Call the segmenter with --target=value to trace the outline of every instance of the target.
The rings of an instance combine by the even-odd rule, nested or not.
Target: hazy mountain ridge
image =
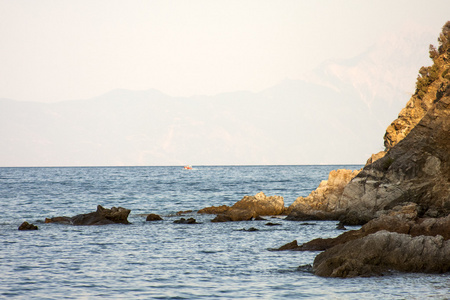
[[[134,91],[118,89],[92,99],[49,103],[20,102],[4,99],[0,100],[0,142],[3,146],[0,150],[0,166],[108,165],[257,164],[279,164],[364,163],[371,153],[384,149],[382,137],[386,128],[405,104],[409,97],[404,91],[409,83],[413,84],[422,61],[415,59],[423,56],[420,52],[428,53],[428,45],[416,42],[415,35],[403,35],[383,40],[353,60],[326,62],[305,80],[286,80],[275,86],[258,93],[241,91],[210,96],[196,96],[187,98],[171,97],[156,90]]]

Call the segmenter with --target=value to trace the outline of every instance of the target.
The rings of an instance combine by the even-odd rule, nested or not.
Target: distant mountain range
[[[257,93],[241,91],[210,96],[198,96],[186,98],[171,97],[155,90],[140,91],[116,90],[92,99],[49,103],[21,102],[0,98],[0,166],[88,166],[111,165],[184,165],[311,164],[337,164],[354,163],[363,164],[370,155],[383,149],[383,135],[386,128],[406,103],[413,92],[418,69],[423,65],[430,65],[422,58],[427,57],[429,41],[433,41],[433,33],[423,33],[417,34],[402,33],[385,38],[356,58],[349,60],[325,62],[302,80],[286,80],[275,86]]]

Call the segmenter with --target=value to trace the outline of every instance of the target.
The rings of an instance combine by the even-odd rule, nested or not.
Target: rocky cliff
[[[450,67],[450,22],[446,22],[439,38],[439,48],[430,45],[430,57],[433,61],[433,66],[420,68],[415,92],[396,120],[387,129],[384,137],[386,150],[370,157],[362,171],[344,186],[340,184],[335,188],[324,189],[323,184],[306,198],[298,198],[291,208],[291,218],[295,219],[297,215],[302,219],[329,219],[339,219],[348,224],[363,224],[398,205],[409,202],[418,203],[422,215],[434,217],[444,216],[450,212]]]
[[[337,204],[337,210],[344,211],[347,223],[363,223],[377,216],[382,212],[402,203],[411,202],[418,203],[424,216],[438,217],[447,215],[450,211],[450,36],[450,21],[444,27],[439,39],[440,45],[438,51],[430,45],[430,56],[434,62],[433,66],[421,69],[415,93],[397,119],[388,127],[385,137],[386,152],[385,156],[366,166],[345,188],[342,195]]]

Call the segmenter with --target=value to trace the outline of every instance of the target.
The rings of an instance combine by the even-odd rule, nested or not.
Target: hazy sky
[[[325,60],[331,58],[349,58],[363,51],[382,35],[396,28],[412,23],[439,33],[443,25],[450,17],[450,1],[446,0],[389,0],[365,1],[311,0],[307,1],[219,0],[162,1],[56,0],[0,0],[0,98],[47,102],[94,97],[116,88],[139,90],[154,88],[173,96],[208,95],[237,90],[258,91],[271,86],[286,78],[296,79]]]

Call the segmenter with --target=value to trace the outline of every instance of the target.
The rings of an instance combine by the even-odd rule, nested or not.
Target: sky
[[[257,92],[274,85],[285,79],[298,79],[325,60],[350,58],[365,50],[381,36],[406,24],[413,24],[438,34],[450,15],[450,0],[383,0],[375,1],[353,0],[344,1],[336,0],[301,1],[297,0],[274,1],[258,0],[215,0],[165,1],[61,0],[0,0],[0,97],[23,101],[53,102],[76,99],[88,99],[118,88],[134,90],[156,89],[172,96],[214,95],[219,93],[243,90]]]

